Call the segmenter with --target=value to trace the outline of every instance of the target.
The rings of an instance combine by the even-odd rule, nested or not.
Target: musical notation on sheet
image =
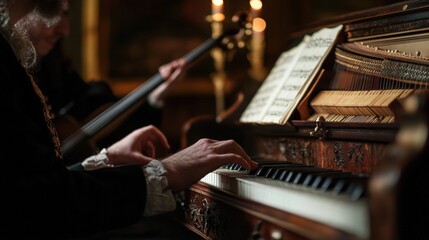
[[[287,122],[294,109],[307,90],[318,71],[323,61],[332,48],[343,25],[332,28],[324,28],[310,35],[306,35],[302,41],[296,46],[281,54],[279,58],[269,74],[243,113],[240,119],[241,122],[274,123],[281,124]]]

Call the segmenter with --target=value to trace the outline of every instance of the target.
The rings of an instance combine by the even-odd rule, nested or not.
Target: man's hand
[[[221,166],[230,163],[237,163],[247,169],[254,169],[259,165],[250,159],[248,155],[244,151],[235,141],[231,140],[218,141],[209,139],[202,139],[191,146],[161,161],[167,172],[166,176],[168,179],[169,185],[172,191],[181,191],[189,187],[198,181],[207,174],[217,169]]]
[[[154,90],[149,96],[149,100],[152,105],[160,107],[163,106],[163,101],[165,97],[168,93],[184,76],[188,67],[188,62],[184,59],[177,59],[167,64],[163,65],[159,68],[159,72],[165,81]]]
[[[145,127],[139,128],[111,146],[107,150],[107,155],[109,159],[109,164],[116,165],[134,164],[143,165],[154,159],[165,157],[170,149],[170,146],[166,137],[159,129],[151,125]]]

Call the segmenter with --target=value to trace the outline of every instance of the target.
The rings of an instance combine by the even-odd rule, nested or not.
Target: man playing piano
[[[36,57],[32,43],[28,40],[27,31],[29,26],[40,21],[48,25],[55,24],[58,20],[64,5],[63,0],[0,0],[0,73],[2,84],[1,106],[3,116],[2,135],[3,141],[0,148],[3,155],[1,186],[2,190],[1,211],[2,225],[0,233],[3,237],[61,238],[84,237],[101,231],[120,227],[135,223],[143,216],[149,216],[173,210],[175,206],[175,201],[172,193],[184,190],[199,180],[206,174],[227,163],[237,163],[248,169],[255,168],[257,164],[250,159],[239,145],[232,140],[220,141],[202,139],[195,144],[177,153],[160,160],[168,150],[169,145],[165,137],[157,128],[150,126],[137,129],[99,154],[86,159],[79,170],[69,170],[63,163],[59,141],[43,94],[27,70],[34,64]],[[181,73],[183,69],[177,69],[175,74]]]

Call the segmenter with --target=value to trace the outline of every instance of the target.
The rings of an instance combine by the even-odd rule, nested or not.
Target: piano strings
[[[336,47],[334,70],[336,74],[333,78],[331,83],[330,90],[324,90],[320,91],[310,104],[315,112],[308,120],[316,120],[319,116],[323,116],[326,121],[335,122],[347,122],[386,123],[391,123],[395,122],[395,112],[400,106],[400,102],[407,97],[427,90],[429,82],[429,66],[420,61],[418,55],[413,56],[391,50],[387,51],[356,43],[345,43]]]

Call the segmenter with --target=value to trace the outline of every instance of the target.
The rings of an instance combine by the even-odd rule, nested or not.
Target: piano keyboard
[[[265,161],[260,163],[258,169],[250,171],[244,170],[241,166],[233,164],[225,166],[205,176],[200,181],[237,196],[248,199],[332,226],[355,235],[364,239],[368,239],[370,235],[369,226],[368,200],[366,196],[366,187],[368,176],[357,176],[350,173],[295,164],[276,161]]]

